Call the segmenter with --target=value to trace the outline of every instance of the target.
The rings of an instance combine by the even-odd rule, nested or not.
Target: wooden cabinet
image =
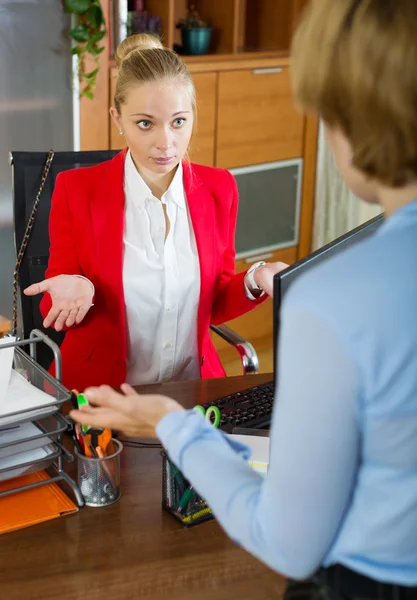
[[[295,108],[291,90],[289,68],[285,67],[259,68],[221,72],[219,76],[217,137],[217,167],[230,168],[296,158],[303,156],[303,134],[304,120],[302,114]]]
[[[268,300],[250,312],[226,324],[253,344],[257,352],[267,351],[271,356],[273,347],[273,303],[271,299]],[[260,260],[271,262],[281,261],[290,264],[294,263],[297,259],[297,247],[280,250],[265,256],[256,256],[243,260],[236,261],[236,271],[241,272],[247,270],[251,264]],[[225,364],[236,360],[237,356],[236,350],[218,336],[213,334],[212,339],[222,361]],[[265,372],[265,365],[260,364]]]
[[[217,73],[198,73],[194,74],[193,79],[196,89],[197,111],[197,118],[189,152],[191,161],[201,164],[211,166],[215,166],[215,137],[216,115],[216,97]]]

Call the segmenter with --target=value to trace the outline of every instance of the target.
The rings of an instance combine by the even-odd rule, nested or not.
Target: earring
[[[122,131],[119,132],[120,135],[124,135],[124,132]]]

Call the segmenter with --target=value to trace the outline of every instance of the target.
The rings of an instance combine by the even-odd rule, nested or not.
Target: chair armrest
[[[235,347],[241,357],[243,369],[245,375],[251,374],[255,374],[259,372],[259,363],[257,354],[252,344],[239,335],[226,325],[215,326],[211,324],[210,328],[218,335],[228,343]]]

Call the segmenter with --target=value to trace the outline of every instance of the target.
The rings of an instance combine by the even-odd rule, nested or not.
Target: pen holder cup
[[[78,484],[86,505],[92,507],[104,507],[113,504],[119,500],[121,495],[120,482],[120,455],[124,446],[116,439],[112,439],[111,444],[113,444],[113,452],[109,455],[102,458],[90,457],[85,456],[78,451],[76,447],[74,450],[78,460]]]
[[[196,493],[189,490],[190,485],[177,468],[169,459],[166,453],[162,452],[162,504],[163,509],[170,513],[186,527],[189,527],[203,522],[213,518],[211,510],[205,501]]]

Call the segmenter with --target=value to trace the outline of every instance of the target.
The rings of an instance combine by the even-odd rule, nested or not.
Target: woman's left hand
[[[254,271],[253,276],[256,283],[263,291],[271,297],[273,296],[273,280],[275,275],[281,271],[285,270],[289,265],[285,263],[281,262],[276,262],[274,263],[267,263],[264,265],[259,267]]]
[[[96,388],[89,388],[84,392],[89,401],[90,405],[71,411],[69,416],[76,422],[96,428],[108,428],[120,431],[129,436],[153,438],[157,437],[155,429],[160,420],[169,412],[184,410],[182,406],[173,399],[160,395],[138,395],[133,388],[127,384],[123,384],[121,388],[123,395],[117,392],[107,385]]]

